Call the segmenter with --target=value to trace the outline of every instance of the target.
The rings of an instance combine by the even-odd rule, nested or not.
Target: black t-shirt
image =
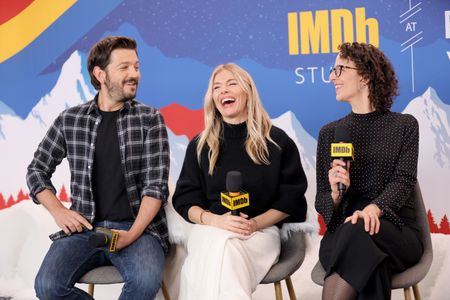
[[[92,184],[95,203],[95,221],[101,221],[105,220],[112,221],[119,221],[132,220],[133,218],[129,201],[127,195],[124,172],[122,168],[117,130],[117,121],[120,111],[108,112],[101,111],[102,119],[98,129],[95,145],[95,150],[94,165],[92,177]]]

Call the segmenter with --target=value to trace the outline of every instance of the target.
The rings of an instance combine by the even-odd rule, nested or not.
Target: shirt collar
[[[97,115],[101,114],[99,112],[99,108],[97,103],[98,99],[98,93],[97,93],[94,98],[89,105],[87,113],[88,114],[96,113]],[[129,110],[137,104],[137,101],[134,99],[125,102],[123,107],[119,110],[122,112],[128,111]]]

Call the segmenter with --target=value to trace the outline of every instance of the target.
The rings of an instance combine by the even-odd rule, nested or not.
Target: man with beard
[[[74,285],[82,275],[91,269],[103,265],[115,265],[125,281],[120,299],[154,299],[161,285],[165,253],[168,249],[168,235],[166,217],[162,208],[167,200],[168,192],[169,149],[166,129],[162,115],[157,109],[145,105],[135,100],[140,74],[136,43],[133,39],[125,37],[107,37],[96,44],[89,53],[88,68],[92,84],[98,92],[94,99],[86,103],[63,111],[53,123],[39,146],[28,168],[27,181],[33,201],[46,207],[61,230],[50,236],[53,242],[35,279],[36,296],[41,299],[92,299],[88,294]],[[56,197],[56,191],[50,179],[56,167],[67,156],[71,174],[71,207],[66,209]],[[97,248],[92,246],[93,229],[100,227],[111,229],[118,233],[115,252],[108,248]]]

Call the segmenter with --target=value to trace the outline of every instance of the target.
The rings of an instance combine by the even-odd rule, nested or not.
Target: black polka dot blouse
[[[323,217],[328,230],[332,231],[343,222],[349,213],[346,208],[351,201],[369,200],[381,209],[384,217],[401,228],[404,224],[402,220],[397,214],[400,208],[404,206],[415,207],[409,197],[416,183],[419,135],[418,121],[411,115],[389,112],[374,112],[366,114],[359,114],[351,113],[342,119],[329,123],[320,130],[317,148],[317,163],[316,167],[317,185],[317,192],[315,204],[316,209]],[[332,159],[330,153],[331,145],[334,141],[334,134],[336,126],[348,126],[351,136],[351,141],[354,147],[354,159],[350,166],[350,186],[345,193],[339,207],[334,208],[331,197],[331,189],[328,179],[328,173]]]

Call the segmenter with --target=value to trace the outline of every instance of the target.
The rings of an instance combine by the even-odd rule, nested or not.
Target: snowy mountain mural
[[[137,39],[142,78],[136,98],[160,109],[167,124],[171,152],[170,187],[172,191],[182,166],[186,145],[203,127],[202,99],[212,70],[218,63],[235,62],[249,71],[256,83],[264,105],[276,126],[283,128],[296,143],[309,183],[307,194],[309,220],[316,222],[317,214],[314,208],[315,185],[316,139],[321,126],[348,113],[350,107],[334,100],[334,90],[328,82],[328,70],[334,63],[336,53],[323,47],[328,41],[332,44],[339,31],[344,39],[357,40],[356,32],[363,26],[369,40],[376,41],[391,60],[399,77],[400,93],[393,105],[393,110],[414,115],[420,124],[420,144],[418,176],[432,229],[434,260],[428,275],[420,284],[423,299],[448,299],[450,287],[447,282],[450,270],[450,239],[448,193],[446,187],[450,181],[450,89],[448,83],[450,77],[449,56],[450,35],[449,2],[425,0],[291,1],[226,1],[212,0],[203,2],[170,0],[162,1],[130,0],[88,1],[60,1],[61,7],[50,1],[4,1],[0,5],[0,139],[0,227],[2,231],[2,246],[0,250],[0,299],[34,299],[33,279],[50,243],[48,235],[58,229],[46,209],[29,201],[25,179],[26,169],[38,144],[52,122],[63,109],[91,100],[95,93],[86,70],[86,56],[91,46],[105,35],[126,35]],[[308,235],[305,262],[292,278],[299,299],[320,299],[321,288],[311,282],[310,272],[317,259],[320,235]],[[65,159],[52,178],[60,199],[69,206],[69,169]],[[114,299],[119,295],[121,285],[96,287],[96,299]],[[273,300],[273,285],[260,285],[253,296],[254,300]],[[310,32],[299,30],[297,46],[295,28],[288,24],[288,15],[298,17],[299,28],[310,27]],[[34,22],[25,22],[22,27],[17,25],[31,14],[33,20],[48,20],[48,27],[40,27]],[[334,14],[344,13],[346,19],[339,24],[331,20]],[[180,222],[179,216],[168,205],[167,210],[172,221]],[[304,53],[303,45],[305,38],[310,45],[313,53]],[[392,299],[403,299],[402,291],[396,290]],[[302,23],[301,17],[311,15],[314,21]],[[300,54],[291,54],[298,45]],[[364,19],[356,13],[364,11]]]
[[[0,192],[6,200],[7,196],[17,194],[21,189],[26,192],[25,177],[26,166],[31,159],[35,149],[51,123],[62,110],[68,107],[80,104],[92,98],[94,93],[87,85],[87,80],[81,70],[81,56],[76,50],[63,66],[57,83],[50,92],[43,97],[24,120],[12,113],[0,114],[0,125],[1,131],[0,147],[7,150],[6,155],[0,156],[0,165],[5,166],[9,174],[0,181]],[[41,206],[37,206],[29,201],[23,201],[11,207],[0,211],[0,224],[13,224],[16,229],[13,234],[6,234],[3,240],[10,242],[11,247],[0,250],[0,264],[2,268],[0,279],[0,291],[5,291],[19,299],[30,299],[33,295],[32,284],[34,276],[50,242],[46,236],[57,229],[49,214]],[[433,213],[437,222],[448,212],[448,206],[443,198],[447,194],[445,190],[450,174],[449,156],[450,151],[449,107],[443,103],[433,89],[429,88],[419,97],[412,100],[404,112],[415,116],[420,124],[420,143],[419,176],[426,205]],[[306,131],[293,113],[289,111],[274,119],[273,124],[285,130],[297,145],[309,184],[307,196],[309,206],[308,218],[313,221],[317,219],[317,214],[314,209],[315,183],[316,140]],[[171,151],[170,185],[172,190],[179,175],[184,157],[184,153],[190,138],[199,130],[197,123],[191,131],[185,126],[185,133],[180,132],[180,128],[176,128],[177,136],[168,125],[169,140]],[[189,111],[180,106],[162,108],[163,114],[170,109],[171,115],[165,115],[166,123],[176,127],[174,121],[177,111],[188,119],[195,116],[198,120],[198,111]],[[63,186],[69,187],[69,172],[67,163],[64,161],[52,178],[57,189]],[[315,262],[318,238],[313,236],[308,238],[311,245],[310,256],[305,262],[311,269]],[[442,254],[443,244],[448,243],[448,239],[440,242],[441,254],[441,263],[448,263],[447,255]],[[16,234],[23,234],[23,240],[14,240]],[[312,286],[306,293],[318,293]],[[31,244],[34,251],[27,251]],[[441,237],[433,239],[441,240]]]
[[[33,154],[49,127],[60,112],[66,108],[80,104],[94,97],[89,87],[88,87],[81,71],[82,64],[80,56],[78,52],[74,52],[63,66],[60,75],[56,84],[49,93],[43,96],[35,107],[31,111],[23,121],[18,115],[4,114],[0,115],[0,148],[2,152],[0,164],[3,170],[7,170],[8,176],[4,176],[0,182],[0,192],[4,195],[14,195],[18,193],[20,189],[26,188],[25,174],[27,165],[31,162]],[[53,176],[54,185],[58,189],[64,184],[68,188],[69,177],[68,164],[65,159]]]
[[[68,107],[80,104],[93,98],[94,92],[91,87],[87,85],[88,80],[82,72],[82,58],[79,52],[75,51],[69,58],[63,66],[57,83],[49,93],[42,97],[38,103],[24,120],[12,113],[0,114],[0,147],[4,153],[0,158],[0,164],[4,170],[8,170],[8,174],[0,182],[0,192],[5,199],[11,195],[15,196],[21,190],[26,191],[25,173],[27,165],[31,161],[34,151],[50,125],[60,112]],[[431,210],[438,223],[448,211],[446,186],[450,177],[450,133],[449,120],[450,110],[449,106],[442,102],[434,89],[430,87],[425,91],[423,95],[412,100],[404,112],[414,115],[418,119],[420,126],[419,177],[427,208]],[[304,168],[308,178],[309,186],[307,193],[307,197],[312,207],[315,191],[315,179],[316,141],[304,128],[292,112],[287,112],[272,120],[275,125],[283,129],[295,142],[299,150]],[[193,136],[193,131],[188,129],[190,123],[184,123],[184,129],[177,128],[178,136],[171,130],[170,125],[175,123],[174,119],[180,119],[175,114],[177,110],[182,110],[181,105],[171,108],[169,116],[165,107],[161,109],[168,125],[169,138],[171,149],[171,161],[170,178],[172,183],[176,182],[184,159],[184,152],[189,141]],[[65,159],[62,165],[58,167],[53,179],[56,188],[69,187],[69,172],[67,163]],[[187,119],[198,120],[198,112],[183,110],[182,113]],[[197,133],[201,130],[197,125],[192,125]],[[185,134],[179,132],[185,130]]]
[[[450,106],[442,102],[434,89],[430,87],[425,91],[423,95],[412,100],[405,109],[403,113],[408,113],[416,117],[419,123],[420,137],[418,179],[421,184],[422,191],[427,208],[432,211],[436,220],[441,220],[444,214],[448,214],[450,211],[448,186],[450,178]]]

